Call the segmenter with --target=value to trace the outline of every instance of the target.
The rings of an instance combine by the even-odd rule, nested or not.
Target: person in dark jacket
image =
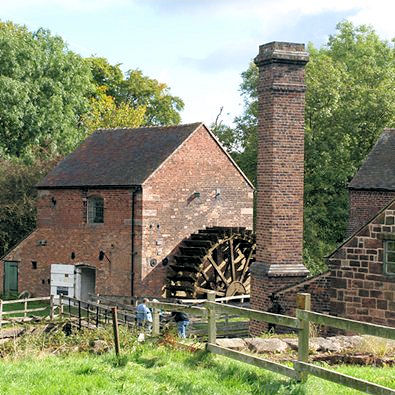
[[[186,330],[189,324],[189,320],[187,314],[180,312],[172,312],[172,316],[177,324],[179,338],[186,338]]]

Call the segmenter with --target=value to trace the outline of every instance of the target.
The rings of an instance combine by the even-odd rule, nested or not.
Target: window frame
[[[99,225],[104,223],[104,199],[102,196],[98,195],[92,195],[87,198],[86,213],[86,220],[87,224],[92,225]],[[101,221],[95,221],[95,220],[98,216],[97,210],[99,208],[97,204],[99,202],[101,202]]]
[[[389,252],[394,253],[395,253],[395,240],[388,239],[383,241],[384,243],[383,255],[384,273],[389,276],[395,276],[395,261],[392,261],[388,262],[388,256]],[[389,271],[388,269],[389,264],[394,265],[394,271]],[[394,243],[394,249],[389,250],[389,245],[390,243]]]

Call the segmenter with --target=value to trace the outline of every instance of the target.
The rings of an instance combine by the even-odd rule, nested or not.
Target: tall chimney
[[[258,154],[257,181],[258,185],[256,234],[257,238],[257,255],[256,262],[251,269],[251,307],[267,311],[272,308],[272,292],[301,281],[309,273],[303,264],[303,196],[304,174],[304,104],[305,100],[304,67],[308,60],[308,55],[303,44],[280,42],[272,42],[260,46],[255,62],[259,69],[258,93],[259,97]],[[258,333],[265,327],[255,322],[251,327],[252,332]]]

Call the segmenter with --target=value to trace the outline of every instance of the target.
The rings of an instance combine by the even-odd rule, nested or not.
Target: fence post
[[[55,307],[54,302],[54,295],[50,295],[50,320],[53,321],[54,317],[54,311]]]
[[[26,320],[27,316],[27,311],[26,313],[27,307],[28,302],[25,300],[24,303],[24,313],[23,320]]]
[[[208,343],[215,344],[216,342],[216,313],[215,308],[210,306],[208,309]],[[207,300],[210,302],[215,302],[216,293],[212,291],[211,292],[207,292]]]
[[[4,300],[0,299],[0,329],[2,328],[3,314],[3,301]]]
[[[300,328],[298,332],[298,361],[304,362],[308,362],[309,350],[309,321],[304,320],[300,320]],[[299,293],[296,297],[296,303],[297,309],[302,310],[311,310],[311,295],[307,293]],[[306,381],[308,376],[307,372],[299,372],[299,381]]]
[[[63,296],[60,292],[59,299],[59,314],[60,318],[63,318]]]
[[[119,335],[118,326],[117,307],[112,307],[111,309],[112,313],[113,329],[114,336],[115,352],[117,357],[119,357],[120,351]]]
[[[152,334],[155,336],[159,336],[160,334],[160,318],[159,309],[158,309],[155,307],[153,307],[153,315],[152,313],[153,319],[153,323]]]

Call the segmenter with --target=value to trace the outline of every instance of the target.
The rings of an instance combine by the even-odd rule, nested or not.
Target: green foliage
[[[27,164],[15,159],[5,160],[0,160],[0,187],[2,192],[0,194],[0,257],[14,245],[33,230],[35,226],[36,209],[35,205],[36,191],[34,186],[49,170],[57,162],[57,158],[50,160],[42,160],[38,159]]]
[[[0,154],[17,157],[30,156],[34,155],[33,151],[38,149],[47,155],[69,152],[81,139],[84,131],[78,125],[80,116],[88,109],[88,94],[92,91],[91,75],[90,71],[83,59],[68,49],[66,45],[60,37],[51,35],[47,30],[40,29],[35,32],[30,32],[24,27],[15,25],[10,22],[0,23]]]
[[[125,76],[118,65],[112,65],[104,58],[93,57],[84,59],[68,49],[63,40],[43,28],[31,33],[26,27],[7,22],[0,22],[0,190],[0,256],[35,228],[35,184],[47,173],[60,157],[69,153],[90,133],[97,128],[126,127],[137,127],[141,125],[163,125],[179,123],[183,103],[181,99],[170,94],[170,90],[166,85],[145,76],[138,70],[128,72]]]
[[[314,274],[325,269],[324,258],[344,236],[348,217],[348,196],[346,186],[351,179],[384,128],[394,126],[395,122],[395,92],[393,88],[395,80],[394,46],[388,42],[380,40],[374,30],[365,26],[354,27],[349,21],[338,24],[336,34],[330,37],[326,46],[318,49],[309,44],[310,60],[306,67],[306,79],[307,91],[306,96],[305,171],[304,252],[305,263]],[[240,166],[252,180],[256,181],[257,115],[257,92],[258,70],[252,62],[247,71],[242,74],[241,92],[245,106],[244,113],[235,119],[235,128],[230,128],[222,125],[220,130],[214,129],[220,139],[232,152],[233,156]]]
[[[157,81],[146,76],[139,70],[129,70],[124,77],[119,65],[111,66],[105,58],[88,58],[86,60],[91,69],[94,81],[97,87],[101,90],[100,93],[104,92],[114,100],[117,108],[125,108],[134,109],[141,112],[143,107],[145,109],[144,118],[142,123],[149,126],[178,124],[181,119],[179,112],[183,109],[184,105],[183,101],[179,98],[170,94],[170,88],[165,84]]]

